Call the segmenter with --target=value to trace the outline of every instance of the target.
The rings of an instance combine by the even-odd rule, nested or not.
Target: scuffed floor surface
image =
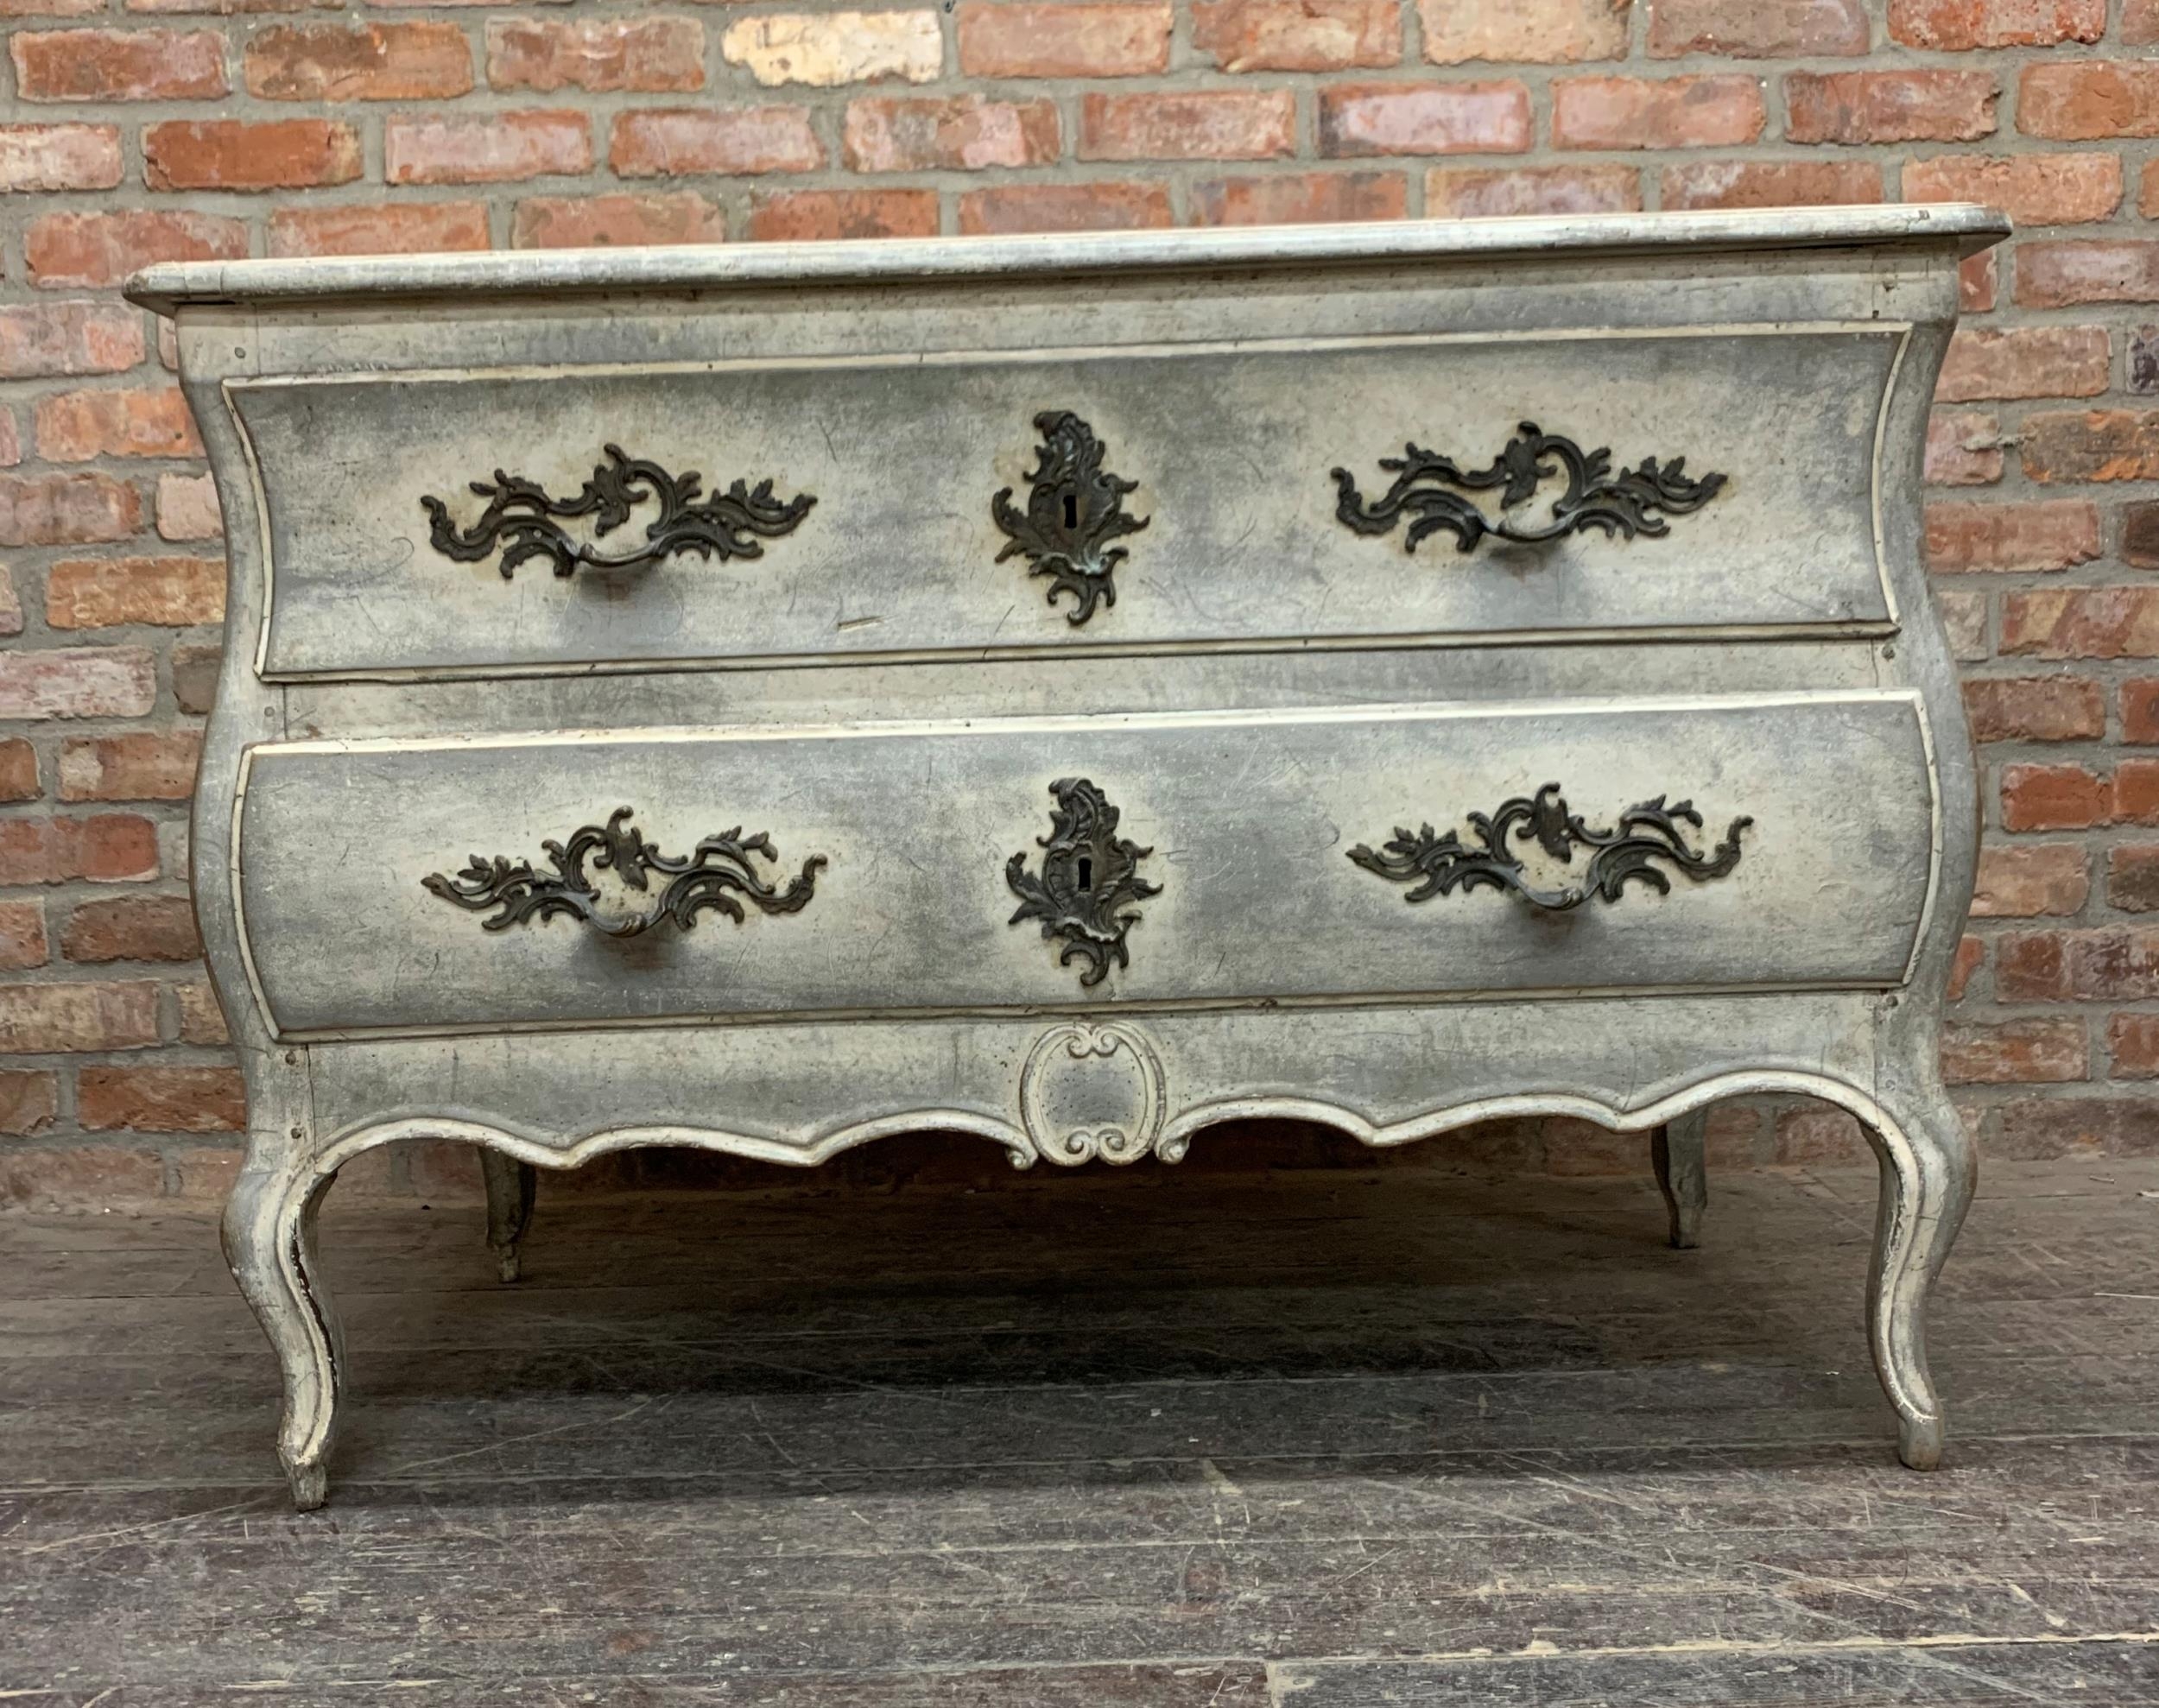
[[[1872,1178],[1781,1173],[1716,1179],[1705,1249],[1671,1252],[1649,1180],[1501,1180],[1427,1169],[1236,1177],[1153,1170],[1066,1175],[1036,1190],[586,1199],[543,1194],[521,1286],[497,1285],[476,1211],[329,1206],[324,1244],[349,1335],[352,1384],[325,1511],[295,1515],[273,1463],[274,1367],[200,1218],[0,1217],[0,1703],[72,1708],[623,1704],[770,1708],[1592,1708],[2159,1705],[2159,1162],[1993,1165],[1934,1311],[1935,1367],[1953,1408],[1951,1458],[1933,1477],[1900,1470],[1860,1325]]]

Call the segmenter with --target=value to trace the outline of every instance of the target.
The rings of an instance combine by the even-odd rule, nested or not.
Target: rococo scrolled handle
[[[740,827],[703,839],[687,858],[667,857],[628,823],[634,810],[624,806],[611,814],[605,826],[581,826],[563,843],[542,842],[554,872],[538,871],[529,862],[471,854],[468,867],[453,876],[431,872],[421,880],[430,893],[472,913],[500,909],[482,924],[491,932],[562,914],[618,939],[638,935],[668,920],[688,931],[701,911],[717,911],[742,924],[745,901],[768,915],[800,912],[814,896],[816,874],[827,864],[823,856],[813,856],[782,889],[758,876],[751,857],[777,862],[777,851],[763,832],[745,837]],[[588,857],[595,870],[613,871],[626,888],[649,892],[655,876],[666,879],[651,904],[637,913],[611,915],[601,911],[601,895],[585,869]]]
[[[1739,863],[1741,835],[1753,821],[1744,816],[1733,819],[1723,842],[1709,853],[1689,847],[1682,826],[1703,827],[1703,817],[1686,800],[1668,807],[1662,795],[1624,809],[1613,830],[1593,830],[1569,810],[1556,782],[1542,785],[1535,796],[1510,798],[1491,816],[1472,812],[1467,820],[1477,839],[1472,846],[1451,831],[1441,837],[1427,823],[1415,834],[1400,826],[1378,852],[1362,844],[1347,851],[1350,860],[1383,878],[1415,886],[1403,898],[1413,904],[1450,892],[1487,887],[1511,892],[1536,908],[1566,912],[1592,899],[1617,901],[1631,882],[1663,894],[1672,887],[1659,861],[1698,883],[1724,876]],[[1555,861],[1569,865],[1577,849],[1591,851],[1580,882],[1556,889],[1539,888],[1509,848],[1510,836],[1515,842],[1534,841]]]
[[[1115,605],[1114,570],[1130,554],[1110,541],[1143,530],[1151,520],[1126,515],[1122,503],[1139,484],[1103,469],[1105,449],[1086,421],[1068,411],[1047,411],[1035,415],[1034,423],[1042,438],[1024,512],[1011,505],[1012,488],[1001,488],[991,499],[992,519],[1008,539],[995,561],[1024,554],[1033,575],[1051,577],[1046,600],[1054,609],[1061,594],[1071,593],[1075,607],[1067,617],[1074,627],[1086,623],[1098,604]]]
[[[679,552],[706,559],[757,558],[763,554],[761,540],[790,534],[817,502],[807,493],[786,501],[775,497],[769,478],[752,486],[738,478],[725,491],[702,495],[702,476],[693,470],[676,476],[655,461],[628,457],[617,444],[605,445],[606,458],[574,497],[555,498],[536,482],[497,470],[492,482],[471,482],[470,490],[489,503],[472,525],[460,528],[440,498],[424,495],[420,502],[431,520],[431,545],[457,562],[482,562],[501,551],[500,574],[509,580],[520,563],[536,557],[548,560],[556,578],[568,578],[580,566],[599,572],[651,568]],[[658,516],[646,526],[643,544],[611,555],[574,538],[557,520],[592,517],[594,538],[603,538],[626,524],[648,497],[658,504]]]
[[[1390,535],[1404,514],[1413,518],[1403,545],[1408,553],[1436,530],[1453,533],[1459,553],[1470,553],[1488,535],[1523,544],[1542,543],[1592,528],[1611,537],[1662,536],[1669,531],[1666,516],[1698,511],[1726,486],[1727,476],[1711,471],[1696,479],[1685,476],[1683,456],[1662,464],[1655,456],[1615,475],[1608,446],[1585,452],[1571,438],[1543,433],[1535,422],[1525,421],[1487,468],[1465,471],[1451,459],[1409,442],[1400,458],[1382,459],[1379,467],[1395,477],[1388,490],[1371,502],[1362,497],[1353,476],[1343,467],[1331,471],[1338,490],[1337,519],[1358,535]],[[1532,497],[1543,480],[1563,472],[1567,484],[1552,503],[1548,521],[1529,523],[1510,514]],[[1499,489],[1500,514],[1494,517],[1459,494]]]

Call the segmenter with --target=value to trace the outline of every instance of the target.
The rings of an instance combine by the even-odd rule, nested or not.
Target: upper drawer
[[[1113,650],[1143,652],[1662,633],[1885,628],[1895,622],[1877,546],[1880,428],[1906,341],[1903,326],[1840,325],[1681,332],[1319,339],[949,357],[231,380],[225,390],[250,449],[273,580],[258,661],[268,677],[597,669]],[[1390,469],[1413,444],[1430,457]]]

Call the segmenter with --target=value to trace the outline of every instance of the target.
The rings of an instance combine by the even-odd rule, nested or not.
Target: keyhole
[[[1092,863],[1091,857],[1082,855],[1078,860],[1078,889],[1082,893],[1091,893],[1092,888]]]
[[[1076,496],[1068,492],[1062,496],[1063,526],[1068,530],[1076,528],[1078,521]]]

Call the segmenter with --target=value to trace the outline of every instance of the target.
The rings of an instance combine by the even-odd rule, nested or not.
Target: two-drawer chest
[[[1934,206],[845,244],[157,266],[130,293],[176,319],[183,377],[214,465],[231,553],[226,655],[198,789],[193,856],[200,927],[250,1088],[249,1155],[225,1218],[227,1254],[283,1365],[282,1458],[301,1505],[320,1503],[344,1353],[313,1256],[313,1211],[341,1164],[415,1135],[468,1139],[518,1163],[563,1167],[624,1146],[684,1143],[799,1165],[909,1128],[978,1135],[1023,1165],[1178,1160],[1211,1124],[1260,1114],[1314,1119],[1391,1146],[1497,1116],[1560,1111],[1625,1129],[1660,1128],[1732,1094],[1804,1092],[1845,1106],[1873,1134],[1885,1179],[1868,1319],[1907,1462],[1933,1465],[1943,1439],[1921,1310],[1969,1199],[1972,1155],[1934,1066],[1940,1005],[1972,889],[1977,792],[1953,671],[1920,565],[1917,482],[1930,390],[1956,310],[1959,259],[2006,230],[1982,209]]]

